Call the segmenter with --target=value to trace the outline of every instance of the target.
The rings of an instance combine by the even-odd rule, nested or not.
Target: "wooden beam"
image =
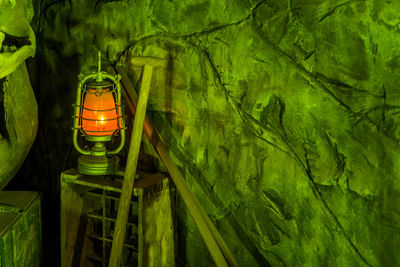
[[[130,144],[123,184],[118,210],[110,257],[109,263],[109,267],[119,267],[120,265],[123,246],[125,240],[126,228],[129,212],[130,202],[132,194],[138,159],[141,140],[143,133],[143,124],[145,116],[151,82],[153,67],[148,65],[144,65],[143,74],[139,96],[138,104],[131,136]]]
[[[164,179],[168,178],[168,175],[165,173],[154,173],[156,174],[152,174],[140,179],[136,180],[134,186],[136,188],[143,188],[148,187],[157,183]]]
[[[83,175],[78,172],[74,169],[71,169],[63,172],[63,179],[68,182],[72,184],[77,184],[81,185],[100,189],[105,190],[117,192],[121,192],[122,186],[122,182],[118,180],[103,179],[105,177],[87,176]],[[169,177],[168,173],[164,172],[156,173],[136,172],[135,179],[134,188],[143,188],[151,186],[156,183],[160,181]],[[119,174],[123,174],[120,176],[124,176],[125,172],[120,170]]]
[[[79,194],[73,188],[74,185],[70,184],[63,178],[63,174],[61,174],[60,185],[61,188],[60,193],[61,194],[60,198],[61,202],[60,209],[60,231],[61,253],[61,266],[66,267],[73,266],[73,263],[76,262],[75,255],[74,256],[75,247],[80,245],[79,244],[82,240],[82,236],[78,235],[80,223],[81,215],[83,208],[83,200]]]
[[[141,67],[145,66],[145,65],[153,67],[153,68],[165,66],[167,62],[165,59],[153,57],[145,56],[147,57],[139,56],[132,56],[134,57],[130,57],[130,63],[133,65]]]
[[[143,256],[144,242],[144,238],[143,233],[144,235],[143,227],[144,219],[143,214],[144,216],[144,208],[143,204],[144,196],[143,198],[144,193],[144,189],[139,189],[138,192],[138,267],[143,267]]]
[[[139,190],[138,194],[139,202],[139,221],[138,234],[139,238],[138,243],[138,267],[147,267],[151,266],[164,267],[172,267],[176,266],[175,247],[175,232],[172,203],[174,199],[175,189],[170,190],[169,180],[164,180],[152,188]]]

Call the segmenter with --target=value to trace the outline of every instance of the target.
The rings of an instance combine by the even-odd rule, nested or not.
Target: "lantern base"
[[[87,175],[107,175],[115,173],[119,170],[119,158],[117,155],[107,156],[99,156],[85,155],[81,155],[78,159],[78,165],[77,170],[81,173]]]

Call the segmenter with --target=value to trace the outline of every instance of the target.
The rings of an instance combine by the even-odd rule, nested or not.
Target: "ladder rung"
[[[103,196],[104,195],[99,193],[93,192],[87,192],[87,195],[91,195],[90,196],[102,198]],[[111,199],[114,200],[119,201],[120,198],[118,197],[113,196],[109,195],[105,195],[106,200],[107,199]],[[132,200],[131,201],[132,203],[136,203],[138,201],[138,197],[136,196],[132,196]]]
[[[115,222],[116,220],[115,218],[105,217],[104,218],[101,216],[96,214],[90,213],[89,214],[88,212],[87,217],[99,220],[103,220],[103,219],[107,221]],[[127,224],[131,226],[136,226],[137,228],[137,223],[138,219],[137,216],[131,216],[131,217]]]
[[[103,238],[99,235],[95,233],[89,233],[91,234],[87,234],[87,235],[89,238],[101,241],[103,241],[103,240],[110,243],[112,242],[112,240],[108,238]],[[138,249],[134,244],[127,242],[125,242],[124,245],[125,247],[130,248],[137,254]]]

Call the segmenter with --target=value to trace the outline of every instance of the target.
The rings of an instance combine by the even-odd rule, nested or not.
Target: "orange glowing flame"
[[[84,132],[88,135],[95,136],[103,136],[112,135],[118,128],[118,116],[117,112],[114,98],[112,93],[108,93],[108,89],[99,94],[90,93],[86,93],[84,100],[82,112],[82,128]],[[89,92],[96,92],[94,89],[90,90],[89,88]]]

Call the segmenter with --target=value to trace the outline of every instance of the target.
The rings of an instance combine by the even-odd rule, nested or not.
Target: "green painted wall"
[[[137,72],[128,62],[129,54],[169,58],[169,69],[156,72],[150,99],[150,115],[192,188],[243,266],[400,266],[400,169],[399,122],[400,100],[399,87],[400,45],[400,4],[394,1],[336,1],[330,0],[246,1],[242,0],[182,1],[45,1],[36,1],[35,28],[38,34],[38,62],[40,70],[36,77],[39,107],[42,113],[39,139],[48,143],[47,155],[53,163],[50,172],[57,173],[65,163],[65,148],[70,147],[69,138],[73,99],[78,73],[95,70],[97,49],[101,50],[109,64],[117,63],[125,65],[134,80]],[[178,201],[179,265],[207,266],[213,263],[183,203]],[[68,162],[75,162],[73,153]]]

